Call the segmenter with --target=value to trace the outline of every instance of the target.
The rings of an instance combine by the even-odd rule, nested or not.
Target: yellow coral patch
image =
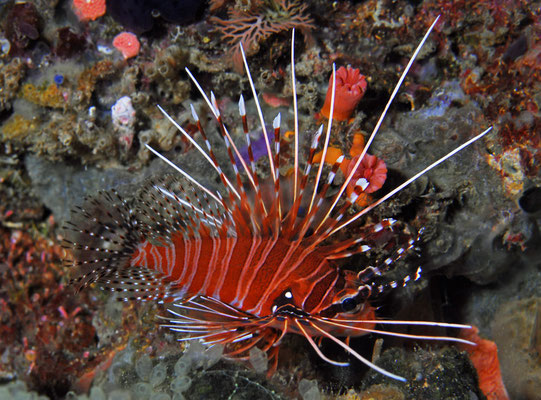
[[[15,114],[6,122],[2,128],[3,138],[4,140],[23,139],[30,133],[36,130],[37,126],[36,121],[26,119],[19,114]]]
[[[38,88],[32,84],[25,84],[22,89],[22,97],[26,100],[33,103],[44,107],[59,108],[63,108],[67,105],[60,91],[56,85],[52,84],[43,88]]]

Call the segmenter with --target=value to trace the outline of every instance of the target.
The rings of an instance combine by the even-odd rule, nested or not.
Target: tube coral
[[[341,67],[337,70],[336,75],[335,103],[334,108],[333,119],[340,121],[347,121],[351,115],[366,91],[367,85],[365,76],[360,73],[359,69],[354,69],[347,65],[347,68]],[[327,118],[329,118],[332,94],[332,85],[333,79],[331,75],[324,105],[321,110],[321,114]]]

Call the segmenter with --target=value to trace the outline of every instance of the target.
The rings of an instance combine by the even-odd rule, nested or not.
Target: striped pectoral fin
[[[201,227],[217,229],[223,221],[215,217],[215,210],[212,205],[202,200],[189,182],[176,176],[167,175],[149,180],[141,189],[135,202],[135,209],[139,227],[144,233],[145,238],[154,243],[165,245],[170,244],[173,234],[181,232],[193,236],[199,231]]]

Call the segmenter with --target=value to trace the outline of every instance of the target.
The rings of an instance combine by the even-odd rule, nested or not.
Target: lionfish
[[[176,170],[181,176],[165,176],[150,180],[133,201],[127,201],[114,190],[99,192],[73,211],[71,222],[66,223],[64,245],[70,249],[67,264],[73,267],[73,281],[79,289],[96,282],[122,299],[153,300],[170,303],[167,327],[188,336],[179,340],[198,339],[208,345],[223,344],[225,356],[249,360],[249,351],[256,346],[267,353],[272,362],[271,368],[276,368],[279,344],[286,333],[303,335],[320,358],[333,365],[346,366],[347,362],[333,360],[323,353],[315,340],[327,337],[363,363],[387,376],[402,381],[406,379],[374,364],[337,337],[348,337],[374,333],[405,337],[471,343],[458,338],[395,333],[376,328],[376,325],[409,325],[451,328],[470,328],[466,325],[418,321],[379,320],[370,302],[375,295],[419,277],[420,271],[399,281],[377,284],[377,279],[399,258],[413,248],[417,240],[411,235],[386,259],[357,273],[339,267],[336,261],[367,251],[381,240],[381,232],[392,231],[396,221],[388,218],[361,226],[357,237],[332,242],[331,238],[352,224],[427,172],[486,134],[490,128],[460,146],[363,209],[352,214],[348,212],[368,183],[363,177],[354,182],[355,189],[348,197],[343,194],[376,134],[408,71],[436,23],[436,19],[424,36],[403,72],[360,157],[331,202],[325,197],[345,157],[339,157],[323,181],[323,162],[319,163],[314,182],[308,183],[314,157],[324,130],[323,124],[314,135],[304,169],[299,166],[299,134],[294,56],[294,30],[291,48],[291,73],[294,113],[294,164],[292,178],[281,177],[279,172],[281,119],[279,113],[273,121],[274,143],[269,135],[247,61],[241,45],[243,60],[265,140],[270,176],[268,183],[258,176],[251,145],[244,100],[240,96],[239,109],[247,144],[249,160],[244,160],[225,126],[214,93],[209,98],[187,67],[188,75],[198,89],[213,115],[224,141],[235,179],[228,177],[219,163],[193,105],[191,111],[208,153],[158,105],[164,114],[193,145],[215,170],[223,185],[221,192],[209,189],[147,144],[148,149]],[[331,109],[322,148],[324,161],[332,126],[336,78],[333,64]],[[247,181],[245,185],[235,158],[239,161]]]

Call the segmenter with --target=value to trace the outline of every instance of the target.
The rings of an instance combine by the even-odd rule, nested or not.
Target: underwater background
[[[69,0],[0,1],[0,399],[254,399],[541,399],[541,179],[540,106],[541,100],[541,2],[521,0],[356,0],[213,0],[209,1]],[[398,289],[376,303],[382,318],[454,322],[474,325],[480,333],[454,332],[479,343],[476,349],[375,336],[352,339],[351,346],[379,365],[408,377],[407,383],[396,382],[353,361],[348,368],[333,367],[320,360],[302,337],[289,334],[281,345],[278,371],[267,379],[267,355],[254,349],[247,363],[224,360],[218,346],[207,349],[198,343],[177,342],[178,334],[159,327],[158,315],[164,315],[164,306],[156,303],[117,302],[96,288],[76,293],[68,284],[69,270],[63,265],[62,228],[72,208],[97,191],[115,188],[129,198],[151,176],[174,172],[143,145],[151,145],[211,188],[219,186],[215,174],[196,150],[159,111],[158,104],[199,140],[190,109],[192,103],[212,140],[219,137],[212,117],[183,68],[189,67],[205,90],[215,92],[226,124],[241,147],[244,139],[236,102],[243,93],[251,127],[259,123],[238,47],[242,41],[267,122],[281,111],[283,131],[293,127],[290,69],[291,28],[296,28],[295,54],[300,131],[306,151],[309,136],[325,118],[323,108],[333,64],[359,69],[368,86],[350,118],[336,122],[330,144],[348,158],[358,139],[369,135],[416,46],[438,14],[439,21],[416,60],[369,151],[385,161],[389,172],[382,191],[391,189],[470,138],[493,126],[489,134],[428,174],[374,211],[374,218],[394,217],[423,232],[418,255],[400,261],[388,279],[397,279],[418,265],[425,271],[421,280]],[[341,349],[323,341],[326,353],[347,359]],[[359,271],[364,260],[352,259],[347,268]],[[500,382],[497,355],[508,396]],[[293,161],[284,157],[284,175]],[[252,137],[256,144],[262,134],[256,128]]]

